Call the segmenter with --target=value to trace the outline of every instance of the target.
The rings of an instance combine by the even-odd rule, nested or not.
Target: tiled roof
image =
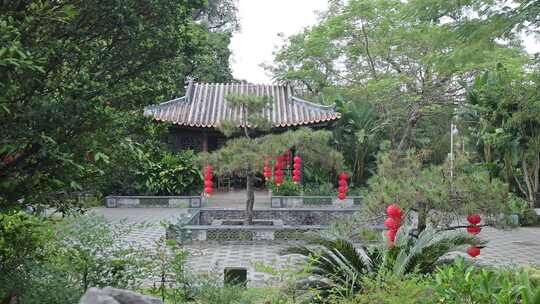
[[[228,105],[225,97],[229,94],[248,94],[262,96],[271,96],[273,101],[272,107],[264,110],[264,114],[272,123],[273,127],[281,127],[305,125],[335,120],[340,118],[341,114],[335,111],[334,106],[326,106],[303,100],[292,95],[291,87],[284,85],[259,85],[235,83],[231,84],[215,83],[189,83],[185,96],[156,105],[146,107],[143,114],[157,121],[164,121],[184,126],[199,127],[216,127],[224,120],[238,122],[238,126],[242,126],[242,114],[239,108],[235,108]]]

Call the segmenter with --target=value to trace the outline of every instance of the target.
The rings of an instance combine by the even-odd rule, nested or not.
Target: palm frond
[[[432,227],[428,227],[418,235],[418,238],[411,237],[412,227],[402,227],[396,237],[396,248],[398,251],[393,267],[393,272],[397,275],[401,275],[416,270],[423,273],[431,271],[438,260],[443,256],[450,252],[457,250],[461,246],[468,244],[476,244],[480,241],[476,237],[460,230],[454,230],[440,231]]]

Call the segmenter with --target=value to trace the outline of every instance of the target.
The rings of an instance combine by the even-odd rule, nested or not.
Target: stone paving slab
[[[208,243],[185,247],[190,253],[187,264],[191,270],[201,273],[209,272],[222,276],[224,267],[244,267],[248,269],[249,286],[261,286],[271,282],[271,276],[263,272],[258,272],[255,266],[260,262],[277,268],[285,267],[295,261],[289,257],[280,255],[280,251],[287,245],[283,244],[266,243],[244,244],[216,244]],[[479,263],[484,264],[506,266],[540,265],[540,227],[534,228],[518,228],[506,230],[500,230],[492,228],[484,228],[479,237],[488,241],[486,248],[482,249],[481,255],[477,258]],[[112,221],[118,221],[125,218],[127,224],[143,223],[152,224],[146,228],[136,229],[128,238],[147,248],[155,248],[155,242],[165,235],[165,228],[158,223],[164,220],[173,220],[177,217],[187,213],[190,209],[159,208],[113,209],[103,208],[96,208],[92,210]]]

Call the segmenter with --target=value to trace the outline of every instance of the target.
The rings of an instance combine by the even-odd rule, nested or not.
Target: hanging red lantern
[[[338,176],[339,178],[338,185],[339,185],[338,189],[339,195],[338,193],[338,197],[340,200],[344,200],[346,197],[346,193],[348,190],[348,186],[347,179],[348,177],[346,173],[344,172],[343,172]]]
[[[276,176],[274,180],[277,186],[278,184],[278,186],[281,185],[283,182],[283,177],[282,175],[280,176]]]
[[[281,170],[276,170],[274,173],[275,177],[283,177],[284,175],[283,171]]]
[[[283,168],[283,163],[279,161],[278,160],[275,164],[275,169],[278,170],[282,170]]]
[[[480,256],[480,248],[474,246],[469,248],[468,248],[467,252],[472,258],[473,256],[473,258],[478,256],[479,254]]]
[[[298,155],[293,158],[294,163],[293,165],[294,171],[293,169],[293,174],[292,178],[295,183],[297,183],[301,181],[301,170],[300,170],[302,166],[301,163],[302,160],[300,156],[299,157]]]
[[[398,230],[393,229],[391,230],[389,230],[385,232],[385,236],[390,240],[388,241],[394,242],[396,237],[397,231]]]
[[[339,186],[338,188],[338,192],[341,192],[346,193],[348,191],[348,187],[346,186]]]
[[[468,222],[473,225],[479,224],[481,221],[481,217],[477,214],[472,214],[474,215],[469,215],[467,218]]]
[[[209,195],[213,193],[213,180],[212,182],[213,176],[213,170],[212,166],[208,165],[205,170],[204,183],[205,186],[203,191]]]
[[[398,205],[392,204],[388,206],[386,211],[388,216],[395,219],[400,219],[402,214],[401,210]]]
[[[399,228],[399,224],[400,224],[396,219],[392,218],[387,218],[384,223],[384,224],[388,229],[393,230],[397,230]]]
[[[472,225],[468,227],[467,228],[467,232],[473,235],[479,234],[481,231],[481,227]]]

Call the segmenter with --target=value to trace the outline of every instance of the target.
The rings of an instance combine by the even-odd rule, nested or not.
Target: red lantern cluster
[[[471,224],[467,227],[467,232],[473,235],[479,234],[481,231],[481,227],[477,226],[481,221],[481,217],[477,214],[472,214],[474,215],[470,215],[467,217],[467,221]],[[471,257],[475,257],[479,255],[480,255],[480,248],[479,248],[475,246],[470,246],[472,247],[468,248],[467,252]]]
[[[269,180],[272,176],[272,170],[269,164],[269,160],[267,158],[264,163],[263,174],[266,180]]]
[[[204,192],[210,195],[213,193],[213,170],[212,166],[208,165],[205,170],[204,175]]]
[[[388,218],[385,220],[384,224],[387,228],[388,230],[385,234],[388,239],[390,245],[392,246],[394,243],[397,232],[401,224],[402,211],[401,210],[398,205],[392,204],[387,207],[386,211]]]
[[[276,161],[274,167],[274,180],[275,184],[279,186],[280,185],[283,183],[284,177],[283,167],[284,165],[284,157],[282,156],[278,156],[276,159]]]
[[[294,157],[293,162],[294,160],[293,168],[292,179],[294,183],[299,183],[301,180],[301,174],[302,162],[302,158],[298,155]]]
[[[348,177],[347,173],[343,172],[339,175],[338,190],[338,199],[343,200],[346,198],[346,194],[348,190],[348,184],[347,179],[348,181]]]

